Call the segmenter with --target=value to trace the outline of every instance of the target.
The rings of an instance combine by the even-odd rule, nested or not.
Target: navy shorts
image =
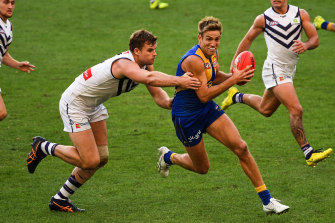
[[[202,138],[202,133],[206,133],[206,129],[217,119],[225,112],[214,102],[210,101],[201,111],[199,114],[187,116],[172,116],[172,120],[174,124],[177,137],[178,137],[185,147],[190,147],[199,144]]]

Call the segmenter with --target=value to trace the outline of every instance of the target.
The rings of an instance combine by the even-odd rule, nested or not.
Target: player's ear
[[[134,50],[134,54],[137,55],[139,55],[141,51],[139,48],[135,48]]]
[[[199,32],[198,37],[197,35],[199,42],[202,38],[202,36]]]

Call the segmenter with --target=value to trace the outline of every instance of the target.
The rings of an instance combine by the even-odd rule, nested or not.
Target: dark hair
[[[145,43],[154,44],[156,43],[157,37],[155,36],[150,32],[146,30],[142,29],[141,30],[135,31],[135,32],[131,34],[129,41],[129,49],[132,53],[133,52],[135,48],[141,49],[144,45]]]
[[[198,28],[199,34],[203,35],[204,32],[209,31],[220,31],[221,34],[222,30],[222,27],[221,22],[217,18],[210,16],[211,17],[206,17],[199,21],[198,26]]]

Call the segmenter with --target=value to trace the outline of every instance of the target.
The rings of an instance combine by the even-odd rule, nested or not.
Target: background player
[[[153,9],[163,9],[168,7],[168,3],[160,2],[160,0],[150,0],[150,8]]]
[[[268,9],[262,14],[257,16],[253,24],[239,45],[231,64],[231,69],[238,54],[249,49],[253,41],[260,33],[264,32],[264,34],[268,50],[267,58],[264,63],[262,74],[263,80],[266,88],[262,97],[257,95],[239,93],[236,88],[229,89],[228,96],[223,102],[221,108],[225,109],[232,104],[237,102],[245,104],[256,110],[266,117],[271,116],[282,103],[287,108],[290,113],[290,125],[292,133],[304,154],[306,162],[309,166],[314,167],[321,161],[330,155],[332,148],[325,151],[318,150],[314,150],[310,145],[306,138],[302,120],[303,110],[297,95],[293,84],[293,80],[296,70],[296,65],[299,55],[307,50],[315,49],[319,44],[318,34],[310,20],[309,14],[304,10],[292,5],[288,5],[286,0],[271,0],[272,7]],[[301,41],[301,34],[302,28],[305,32],[308,39],[304,42]]]
[[[233,75],[224,73],[219,71],[218,56],[218,48],[220,43],[222,27],[220,21],[213,17],[206,17],[198,23],[198,43],[182,57],[178,65],[177,72],[177,76],[181,76],[186,72],[192,72],[202,83],[201,87],[197,90],[190,90],[177,87],[172,109],[172,118],[178,138],[183,144],[187,152],[183,154],[177,154],[164,147],[159,148],[158,172],[164,177],[168,177],[170,165],[175,164],[200,174],[206,174],[209,169],[209,161],[202,135],[203,133],[207,133],[229,148],[238,158],[241,166],[245,173],[250,179],[263,203],[263,210],[268,214],[276,213],[279,214],[289,210],[288,206],[280,204],[276,199],[272,198],[264,183],[256,162],[250,153],[247,145],[242,139],[235,125],[219,106],[212,100],[233,85],[244,81],[248,82],[253,75],[254,70],[249,66],[242,71],[234,70]]]
[[[27,61],[19,62],[13,58],[9,53],[9,46],[11,43],[13,38],[12,29],[12,25],[8,19],[12,17],[14,11],[15,5],[15,0],[0,0],[0,37],[1,41],[0,42],[0,67],[2,63],[13,68],[29,73],[34,70],[35,66],[31,64]],[[0,121],[6,118],[7,112],[5,104],[1,94],[1,87],[0,90]]]
[[[33,174],[40,161],[48,155],[55,156],[70,164],[76,166],[68,179],[56,195],[52,197],[49,206],[51,210],[74,212],[83,210],[73,205],[69,198],[72,194],[88,180],[92,177],[96,170],[105,165],[108,161],[108,153],[106,120],[109,116],[103,103],[110,98],[132,90],[140,83],[146,84],[149,92],[155,100],[156,104],[164,108],[170,109],[172,104],[173,99],[168,96],[166,92],[157,86],[179,86],[183,88],[197,89],[200,85],[199,80],[188,76],[190,74],[179,77],[171,76],[157,71],[153,71],[153,65],[156,55],[156,42],[157,38],[151,33],[145,30],[139,30],[132,34],[129,41],[129,51],[124,52],[102,62],[90,68],[77,77],[73,83],[66,89],[61,98],[59,105],[60,111],[64,124],[64,131],[68,132],[74,146],[68,146],[60,145],[46,141],[44,138],[38,136],[33,139],[32,148],[27,160],[28,171]]]
[[[319,16],[316,16],[314,19],[313,23],[317,30],[322,29],[331,31],[335,32],[335,24],[332,22],[326,21],[323,17]]]

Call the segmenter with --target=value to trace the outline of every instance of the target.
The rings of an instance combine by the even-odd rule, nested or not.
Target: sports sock
[[[321,24],[321,28],[327,30],[331,30],[331,28],[333,24],[334,23],[327,21],[325,21]]]
[[[307,145],[306,145],[302,147],[301,148],[301,149],[304,153],[306,161],[307,160],[310,158],[314,150],[313,149],[308,143]]]
[[[172,162],[173,156],[177,153],[172,152],[174,151],[170,151],[164,155],[164,160],[167,164],[171,165],[174,163]]]
[[[232,97],[233,103],[243,103],[243,96],[244,94],[239,92],[237,93]]]
[[[55,156],[54,152],[55,148],[58,144],[54,143],[51,143],[47,141],[43,142],[41,144],[41,150],[42,150],[44,154],[48,155]]]
[[[69,198],[82,184],[81,184],[76,180],[74,175],[70,175],[70,176],[63,186],[62,187],[54,197],[56,199],[60,199],[65,200]]]
[[[262,201],[263,205],[266,205],[270,203],[271,196],[269,190],[267,190],[266,185],[265,187],[265,183],[264,185],[257,187],[254,189],[257,191],[258,195]]]

